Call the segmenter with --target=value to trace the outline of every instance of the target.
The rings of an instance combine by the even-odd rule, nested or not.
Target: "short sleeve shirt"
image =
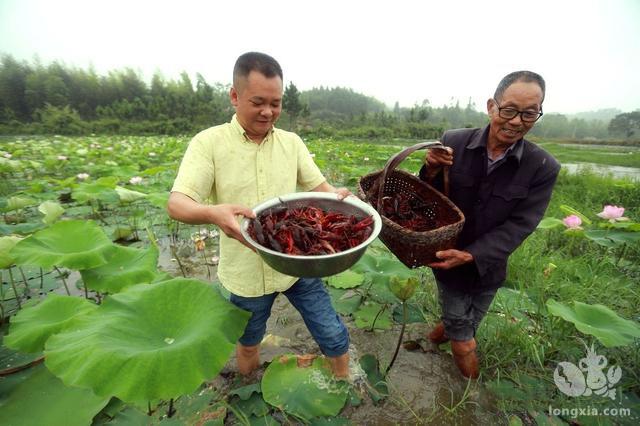
[[[303,141],[296,134],[275,128],[271,130],[262,142],[258,144],[249,139],[234,114],[231,122],[210,128],[199,133],[191,140],[181,163],[172,191],[183,193],[199,203],[228,204],[239,204],[251,208],[269,199],[298,190],[309,191],[326,181]],[[224,287],[233,293],[245,297],[256,297],[288,289],[297,279],[273,270],[255,253],[236,240],[220,234],[220,261],[218,267],[218,276]]]

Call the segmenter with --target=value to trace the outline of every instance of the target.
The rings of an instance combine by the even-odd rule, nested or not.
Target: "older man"
[[[524,137],[542,115],[542,106],[545,95],[545,83],[541,75],[528,71],[518,71],[506,75],[499,84],[493,97],[486,102],[490,123],[484,128],[451,130],[444,133],[441,141],[449,150],[433,150],[428,152],[419,177],[442,189],[442,166],[450,166],[450,198],[464,213],[466,221],[455,248],[435,253],[441,261],[430,264],[437,282],[442,313],[441,320],[429,334],[429,339],[437,345],[450,340],[455,363],[465,377],[477,378],[479,374],[475,336],[479,324],[486,313],[498,289],[505,280],[508,257],[536,227],[547,208],[560,167],[557,161],[549,154]]]

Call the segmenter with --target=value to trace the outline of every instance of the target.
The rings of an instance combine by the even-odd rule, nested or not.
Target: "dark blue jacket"
[[[548,153],[533,143],[523,139],[506,155],[504,160],[487,176],[487,141],[489,126],[481,129],[458,129],[445,132],[441,140],[445,146],[453,147],[454,159],[449,171],[450,185],[450,198],[465,214],[465,224],[455,247],[473,254],[474,262],[447,270],[433,269],[434,274],[439,281],[452,288],[472,292],[501,286],[505,279],[508,257],[535,229],[542,218],[550,200],[553,188],[560,169],[559,163]],[[442,191],[442,172],[430,184]],[[424,165],[420,172],[420,178],[426,181],[426,171]]]

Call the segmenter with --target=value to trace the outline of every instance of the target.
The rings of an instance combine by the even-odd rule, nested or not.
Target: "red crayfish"
[[[420,232],[428,231],[442,226],[436,219],[436,212],[437,206],[433,203],[427,203],[418,198],[409,196],[401,192],[389,196],[382,197],[382,214],[394,222],[413,231]]]
[[[263,246],[282,253],[293,255],[321,255],[337,253],[359,245],[371,235],[374,221],[372,215],[358,220],[355,216],[329,211],[325,211],[316,207],[308,206],[299,208],[291,208],[281,207],[269,209],[250,222],[248,232],[253,239]]]

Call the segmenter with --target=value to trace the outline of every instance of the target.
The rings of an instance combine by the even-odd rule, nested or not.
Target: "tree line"
[[[56,62],[45,65],[36,60],[32,63],[17,60],[5,54],[0,61],[0,133],[35,133],[77,134],[88,133],[142,134],[188,134],[229,120],[234,112],[228,100],[229,85],[207,82],[201,74],[197,74],[194,82],[185,71],[176,79],[166,79],[159,73],[154,74],[148,84],[134,69],[127,68],[99,76],[94,70],[72,67]],[[486,112],[479,112],[471,101],[462,107],[459,102],[434,107],[427,99],[410,107],[400,107],[397,102],[392,109],[375,98],[357,93],[348,88],[321,86],[301,93],[292,81],[285,88],[280,126],[306,134],[326,136],[436,138],[448,128],[484,126],[487,122]],[[637,138],[640,133],[640,111],[619,114],[610,121],[568,117],[561,114],[545,114],[533,131],[535,135],[550,138],[581,139],[588,138],[605,139],[610,137]]]

